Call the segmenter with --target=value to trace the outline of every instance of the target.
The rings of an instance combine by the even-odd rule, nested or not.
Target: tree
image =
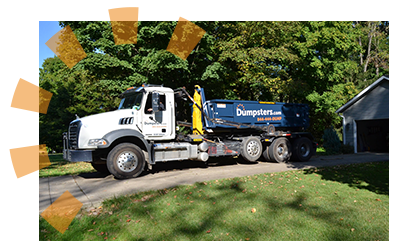
[[[341,128],[341,118],[334,112],[347,102],[348,102],[350,98],[355,96],[359,91],[356,87],[351,81],[346,83],[341,83],[334,85],[330,87],[325,91],[321,94],[315,91],[307,96],[307,100],[311,103],[312,107],[311,115],[312,127],[314,134],[317,138],[321,138],[324,130],[332,126],[337,129]]]
[[[361,50],[356,42],[356,34],[351,22],[302,22],[302,30],[295,35],[297,39],[294,45],[298,55],[300,57],[299,64],[293,66],[297,68],[292,68],[294,78],[298,81],[305,81],[308,85],[312,86],[313,90],[321,93],[331,86],[338,83],[342,83],[347,81],[346,77],[349,73],[357,71],[357,64],[352,57]]]
[[[231,91],[228,96],[232,98],[257,100],[286,101],[290,99],[291,76],[288,73],[288,66],[296,62],[298,58],[291,49],[291,34],[299,29],[299,23],[295,22],[238,22],[224,24],[223,28],[230,31],[225,34],[225,36],[218,40],[216,45],[220,51],[217,63],[220,73],[225,79]]]
[[[388,74],[389,66],[389,22],[385,21],[363,21],[365,22],[355,21],[355,27],[359,35],[358,40],[359,45],[362,49],[359,55],[359,64],[362,73],[360,73],[356,81],[357,81],[361,88],[366,87],[382,75]]]
[[[295,35],[296,39],[294,46],[300,59],[298,64],[291,65],[292,73],[295,82],[304,87],[302,100],[310,105],[311,130],[317,138],[321,138],[324,129],[332,125],[336,128],[340,127],[340,119],[334,111],[349,100],[354,94],[358,93],[348,76],[358,73],[358,63],[355,59],[357,55],[362,51],[357,42],[357,33],[353,26],[353,22],[302,22],[302,30]]]
[[[69,123],[77,117],[74,115],[83,116],[106,111],[108,107],[115,105],[106,102],[107,100],[102,99],[101,92],[97,90],[98,86],[92,77],[84,70],[77,68],[71,70],[57,57],[53,58],[47,58],[39,71],[39,86],[44,89],[53,93],[47,113],[39,115],[39,140],[41,144],[45,144],[53,150],[60,151],[62,148],[62,133],[67,131]]]
[[[204,71],[203,63],[208,63],[211,59],[212,50],[210,47],[215,40],[210,38],[214,32],[215,22],[196,22],[196,24],[204,28],[207,32],[190,56],[185,61],[165,50],[167,47],[177,22],[139,22],[137,44],[115,45],[110,22],[60,22],[61,26],[70,25],[85,51],[88,56],[80,64],[81,67],[89,71],[90,74],[96,77],[100,80],[106,80],[109,85],[121,86],[121,91],[128,87],[140,85],[144,83],[159,84],[173,88],[180,87],[184,84],[189,86],[199,80]]]

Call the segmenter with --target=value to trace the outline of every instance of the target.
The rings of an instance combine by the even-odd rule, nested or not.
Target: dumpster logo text
[[[239,104],[237,107],[236,111],[236,115],[239,116],[253,116],[251,117],[266,115],[280,115],[282,114],[281,111],[277,111],[262,109],[263,108],[258,109],[248,110],[245,109],[243,104]]]

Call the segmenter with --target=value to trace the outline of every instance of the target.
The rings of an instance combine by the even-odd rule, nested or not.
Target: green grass
[[[152,191],[119,197],[105,201],[102,207],[89,211],[82,210],[62,235],[53,228],[40,216],[39,220],[39,240],[155,240],[180,241],[184,240],[219,241],[235,241],[294,240],[299,241],[346,240],[389,240],[389,173],[388,162],[348,165],[326,168],[270,173],[244,177],[215,180],[156,191]]]
[[[317,147],[316,151],[317,155],[326,155],[327,154],[325,149],[322,147]]]
[[[64,160],[62,154],[50,154],[49,159],[51,163],[51,165],[45,168],[39,170],[39,177],[49,177],[56,176],[71,175],[75,175],[83,173],[96,172],[93,168],[90,163],[82,162],[71,163]]]

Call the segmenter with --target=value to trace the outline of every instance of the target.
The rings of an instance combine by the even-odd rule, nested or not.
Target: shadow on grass
[[[303,171],[307,174],[312,174],[316,173],[322,176],[323,179],[338,182],[349,185],[351,187],[359,189],[365,189],[375,193],[380,194],[389,195],[389,162],[371,162],[373,163],[357,164],[345,165],[341,165],[329,168],[323,168],[307,169]]]
[[[316,190],[323,194],[323,189],[313,188],[314,180],[324,179],[342,183],[354,188],[365,189],[380,194],[388,194],[388,162],[380,162],[315,169],[309,169],[299,172],[311,175],[317,174],[318,177],[309,176],[301,180],[307,188],[298,189],[299,184],[283,186],[286,182],[286,176],[279,175],[262,175],[213,181],[202,182],[192,185],[141,193],[130,196],[123,196],[103,202],[105,211],[112,211],[112,214],[104,213],[95,217],[85,217],[81,220],[76,218],[68,230],[56,240],[103,240],[106,232],[109,240],[116,236],[118,240],[150,240],[154,241],[171,240],[264,240],[347,240],[388,240],[388,220],[384,212],[380,215],[371,211],[369,206],[359,208],[360,202],[355,203],[346,201],[331,192],[331,196],[320,194],[316,195]],[[375,217],[376,223],[366,223],[371,217]],[[41,221],[40,230],[45,230],[45,223]],[[381,206],[382,202],[373,200],[377,206]],[[252,207],[257,208],[257,212],[251,213]],[[294,187],[297,191],[290,195]],[[378,211],[382,211],[381,207],[375,207]],[[291,173],[293,182],[295,173]],[[42,232],[40,240],[44,240]],[[319,196],[325,196],[321,200]]]
[[[194,195],[189,198],[192,205],[177,206],[169,216],[172,227],[163,233],[152,236],[134,234],[130,240],[152,240],[156,241],[169,240],[232,240],[236,241],[243,240],[259,241],[272,240],[332,240],[355,240],[350,234],[350,227],[337,219],[344,214],[350,214],[354,212],[352,208],[344,206],[339,210],[327,209],[317,205],[307,204],[307,195],[301,194],[289,202],[287,199],[283,200],[269,196],[262,196],[247,191],[243,183],[232,181],[224,187],[218,187],[218,195],[211,196],[206,200]],[[150,205],[150,201],[144,206],[136,207],[134,211],[146,218],[148,214],[156,213],[157,209]],[[323,225],[323,229],[310,229],[309,221],[319,221],[313,225]],[[227,197],[235,199],[240,202],[237,207],[234,203],[224,201]],[[256,206],[258,212],[254,213],[249,212],[252,206]],[[203,184],[197,183],[199,190]],[[184,195],[189,196],[189,190]],[[327,229],[326,225],[330,225],[330,229]],[[174,221],[180,221],[177,225]],[[201,209],[201,214],[197,211]]]

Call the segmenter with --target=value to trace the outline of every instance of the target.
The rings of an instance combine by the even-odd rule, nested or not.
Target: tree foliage
[[[360,91],[379,77],[389,73],[389,22],[380,21],[370,22],[194,22],[207,32],[185,61],[166,50],[177,22],[139,22],[137,44],[115,45],[110,22],[59,22],[62,27],[69,25],[81,44],[87,56],[71,69],[67,67],[57,58],[48,58],[40,71],[40,86],[54,94],[47,115],[40,115],[40,141],[58,149],[61,145],[61,133],[66,131],[69,122],[74,119],[76,114],[80,116],[112,110],[118,103],[117,96],[127,88],[145,83],[160,84],[173,88],[184,86],[190,90],[197,84],[205,88],[207,98],[277,101],[305,103],[309,104],[311,109],[311,130],[317,138],[322,138],[323,130],[331,126],[340,128],[342,119],[333,112]]]

